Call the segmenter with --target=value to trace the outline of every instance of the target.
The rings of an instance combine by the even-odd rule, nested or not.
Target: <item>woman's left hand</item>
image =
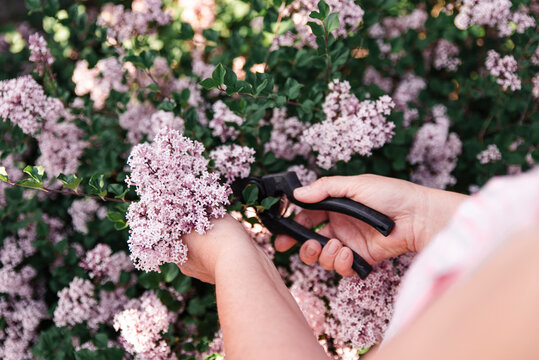
[[[225,259],[232,259],[244,256],[258,256],[259,254],[250,237],[239,222],[228,214],[225,217],[212,220],[213,228],[203,235],[199,234],[194,231],[189,234],[182,237],[182,240],[188,248],[188,260],[182,264],[178,264],[182,273],[188,276],[194,277],[202,281],[215,284],[215,272],[218,261]]]

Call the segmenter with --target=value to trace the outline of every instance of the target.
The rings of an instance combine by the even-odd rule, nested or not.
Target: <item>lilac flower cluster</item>
[[[71,206],[68,210],[69,215],[72,217],[73,226],[75,230],[79,232],[84,234],[88,234],[87,222],[93,219],[97,211],[99,219],[102,219],[105,217],[106,209],[99,204],[96,200],[92,199],[77,199],[79,200],[74,200]]]
[[[308,169],[303,165],[295,165],[290,167],[287,171],[290,171],[295,172],[300,182],[303,186],[309,185],[316,181],[318,177],[316,173],[312,170]]]
[[[199,32],[212,26],[216,18],[216,6],[215,0],[201,0],[195,1],[183,0],[179,0],[179,4],[182,8],[181,19],[192,26],[195,31]]]
[[[477,158],[481,164],[485,164],[492,163],[498,161],[502,159],[502,155],[496,144],[490,144],[484,151],[480,152],[477,156]]]
[[[539,98],[539,73],[532,78],[532,83],[533,87],[532,92],[533,96],[537,99]]]
[[[271,51],[281,46],[293,46],[300,48],[307,46],[317,48],[316,38],[311,29],[306,23],[314,20],[309,16],[312,11],[317,11],[317,7],[318,1],[308,0],[295,0],[282,11],[283,17],[290,17],[295,26],[296,33],[289,32],[276,36],[272,44]],[[357,31],[361,22],[362,22],[364,13],[363,9],[352,0],[329,0],[325,2],[329,5],[331,12],[338,13],[339,21],[339,27],[333,31],[334,36],[346,38],[348,33]]]
[[[536,26],[535,19],[521,10],[514,13],[511,12],[512,4],[510,0],[463,0],[459,8],[459,12],[455,19],[455,25],[460,29],[467,29],[473,25],[494,27],[498,29],[500,37],[510,36],[515,30],[519,33],[523,33],[528,28]],[[510,23],[510,22],[515,23],[515,28]]]
[[[209,155],[210,159],[214,160],[214,170],[221,174],[225,178],[228,184],[232,183],[236,178],[243,178],[249,176],[250,172],[250,166],[255,160],[254,156],[255,154],[255,150],[249,147],[234,144],[232,145],[222,145],[211,151]]]
[[[80,263],[80,266],[88,272],[90,278],[98,278],[104,282],[109,280],[115,283],[119,282],[119,278],[122,271],[129,271],[133,268],[132,263],[127,255],[121,251],[113,254],[110,246],[103,244],[98,244],[95,248],[87,252],[84,258]]]
[[[166,25],[171,21],[171,17],[162,9],[162,0],[134,0],[131,5],[131,10],[125,9],[123,5],[114,5],[110,3],[105,4],[102,9],[97,20],[97,25],[106,27],[109,41],[115,45],[124,41],[134,36],[147,34],[151,32],[150,24],[155,22],[159,25]]]
[[[111,90],[122,92],[128,91],[128,85],[123,83],[125,67],[119,59],[115,57],[110,57],[99,60],[94,68],[88,69],[89,63],[85,60],[78,61],[72,76],[72,81],[76,84],[75,92],[79,97],[90,93],[90,99],[94,102],[93,107],[96,109],[102,109],[105,104],[105,100],[109,97]]]
[[[438,70],[446,69],[448,71],[453,72],[457,71],[458,67],[462,62],[458,57],[459,52],[459,48],[454,44],[444,39],[440,39],[430,51],[425,52],[425,56],[428,62],[432,62],[433,67]]]
[[[79,165],[79,159],[87,143],[81,140],[83,133],[72,121],[72,116],[65,108],[59,99],[51,98],[45,95],[42,87],[29,75],[0,82],[0,115],[5,121],[9,119],[12,123],[20,127],[25,134],[35,136],[39,144],[41,155],[37,163],[43,166],[49,175],[56,176],[62,173],[74,173]],[[59,122],[62,117],[64,121]]]
[[[371,155],[373,149],[381,147],[392,138],[395,125],[391,122],[387,122],[385,116],[389,115],[394,104],[390,97],[385,95],[375,101],[367,100],[360,102],[350,91],[350,84],[346,81],[333,80],[329,86],[329,93],[323,105],[323,110],[327,119],[321,123],[315,124],[305,131],[302,136],[302,141],[310,145],[313,151],[318,152],[317,165],[325,169],[331,168],[338,160],[348,162],[355,153],[365,156]]]
[[[53,321],[58,326],[74,325],[91,319],[98,304],[95,298],[95,286],[88,280],[87,280],[76,277],[70,282],[69,286],[58,292],[58,305],[53,314]]]
[[[443,189],[455,183],[455,178],[451,176],[451,171],[455,168],[457,161],[457,156],[461,153],[462,143],[456,133],[449,133],[450,120],[445,107],[441,105],[437,105],[433,109],[434,122],[426,123],[419,129],[415,136],[413,145],[408,157],[408,161],[412,164],[417,166],[411,176],[412,181],[426,186]]]
[[[497,77],[497,82],[506,92],[509,88],[512,91],[521,90],[521,81],[516,72],[518,69],[518,64],[515,58],[511,55],[507,55],[502,58],[496,51],[490,49],[485,64],[486,68],[492,76]]]
[[[207,168],[208,162],[202,155],[204,148],[202,144],[182,136],[178,131],[166,128],[160,131],[151,144],[140,144],[134,147],[128,159],[128,163],[131,168],[131,176],[126,179],[127,184],[135,187],[141,201],[130,204],[127,214],[127,218],[130,228],[129,246],[135,267],[146,271],[159,270],[159,265],[170,262],[183,264],[187,258],[187,248],[181,240],[181,236],[194,230],[201,234],[212,228],[211,219],[221,217],[226,213],[223,205],[228,205],[229,188],[218,183],[218,174],[209,173]]]
[[[365,280],[361,280],[358,276],[346,277],[340,280],[335,296],[330,299],[330,315],[327,322],[326,331],[337,343],[349,344],[358,349],[369,347],[375,344],[381,340],[393,313],[393,303],[401,277],[398,270],[405,270],[407,262],[408,255],[403,255],[403,262],[394,267],[392,259],[387,259],[375,265],[373,271]],[[400,262],[399,257],[395,261]]]
[[[233,112],[228,107],[225,103],[219,100],[213,104],[213,110],[214,114],[213,119],[209,122],[209,126],[212,130],[212,135],[220,138],[222,142],[229,140],[235,140],[239,134],[239,130],[230,125],[235,124],[240,127],[244,120]]]
[[[115,315],[114,320],[114,327],[117,331],[121,331],[121,341],[128,352],[132,354],[137,354],[137,359],[146,360],[144,359],[166,360],[176,358],[162,336],[168,329],[170,323],[175,320],[176,315],[168,311],[167,309],[161,302],[154,292],[145,292],[140,298],[132,300],[126,305],[125,310]]]
[[[272,151],[276,157],[291,160],[298,156],[302,156],[306,157],[309,154],[310,150],[308,145],[298,140],[299,136],[306,130],[307,126],[296,117],[286,117],[286,108],[279,109],[275,108],[270,122],[273,128],[269,140],[265,145],[265,151],[267,152]]]
[[[29,60],[35,63],[37,70],[39,74],[43,74],[45,68],[50,66],[54,62],[54,58],[52,56],[50,52],[47,48],[47,43],[43,37],[39,33],[35,33],[29,37],[29,47],[31,52]]]
[[[387,93],[390,93],[393,86],[393,82],[391,78],[385,78],[375,69],[371,65],[365,69],[363,80],[363,84],[368,85],[374,84]]]
[[[412,121],[418,118],[418,109],[410,108],[410,104],[416,104],[417,102],[419,93],[427,87],[426,80],[411,73],[407,73],[402,78],[395,90],[392,97],[398,110],[404,111],[404,126],[406,127],[410,125]]]
[[[150,142],[162,128],[168,128],[183,132],[184,128],[184,120],[170,112],[166,112],[162,110],[157,111],[149,101],[142,103],[133,100],[128,103],[126,111],[119,116],[119,122],[120,126],[128,131],[127,136],[128,141],[134,145],[142,141],[145,135]]]
[[[15,79],[0,81],[0,116],[5,121],[9,119],[12,123],[20,128],[25,134],[34,135],[41,127],[41,122],[50,107],[49,99],[45,94],[42,88],[31,76],[27,75]]]

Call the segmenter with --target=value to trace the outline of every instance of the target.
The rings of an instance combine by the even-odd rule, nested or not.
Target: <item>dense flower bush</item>
[[[401,178],[437,188],[473,193],[494,175],[524,172],[539,161],[539,37],[536,24],[539,7],[537,0],[342,0],[203,0],[101,0],[81,2],[62,0],[25,0],[27,11],[0,26],[0,319],[0,359],[171,359],[214,358],[224,355],[213,287],[182,275],[176,265],[190,256],[180,237],[193,230],[203,233],[211,228],[210,220],[231,211],[278,268],[321,344],[332,358],[355,359],[383,338],[400,279],[413,255],[382,261],[364,282],[357,277],[343,279],[317,266],[307,266],[293,253],[275,254],[271,234],[258,223],[252,208],[232,197],[229,185],[235,178],[293,170],[305,185],[324,175],[373,173]]]

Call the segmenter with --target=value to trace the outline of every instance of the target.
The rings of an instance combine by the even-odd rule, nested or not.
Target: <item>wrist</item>
[[[420,252],[429,244],[433,237],[447,225],[462,202],[468,198],[468,196],[454,192],[430,188],[422,186],[417,186],[421,194],[419,197],[418,206],[415,213],[416,217],[414,227],[414,242],[413,247],[415,252]]]

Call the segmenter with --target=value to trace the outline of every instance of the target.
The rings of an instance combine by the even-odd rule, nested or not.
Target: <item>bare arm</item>
[[[286,287],[273,263],[257,248],[238,222],[229,216],[225,218],[215,221],[214,229],[202,236],[194,233],[184,238],[189,248],[190,259],[187,263],[180,266],[183,273],[216,284],[217,305],[219,317],[224,339],[227,359],[328,359],[318,342],[295,301]]]

